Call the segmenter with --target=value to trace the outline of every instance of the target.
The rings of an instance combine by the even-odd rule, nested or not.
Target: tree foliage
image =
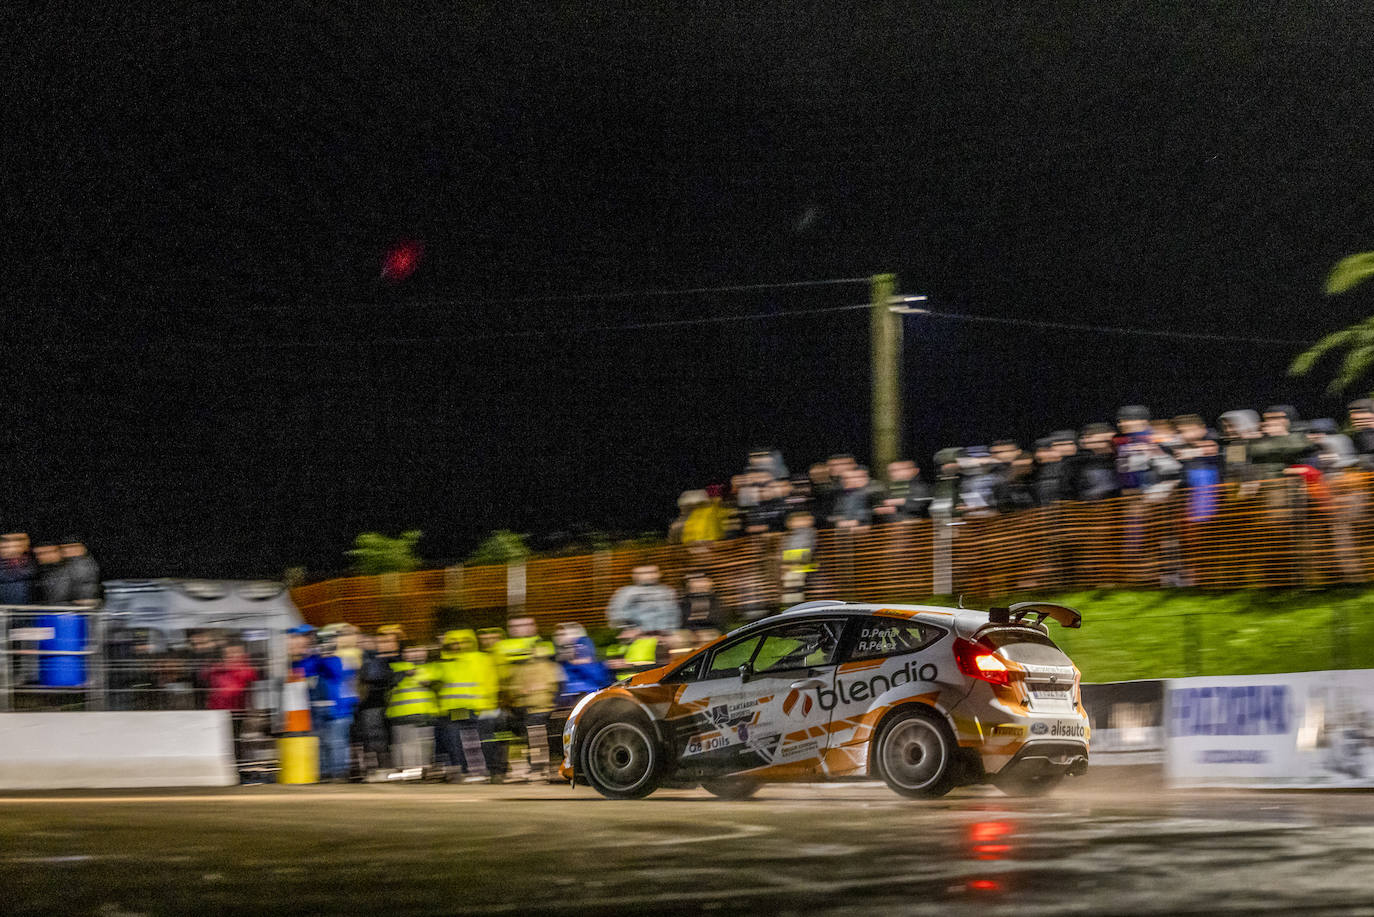
[[[353,559],[353,568],[356,573],[363,575],[414,571],[420,567],[421,561],[416,552],[416,548],[422,533],[416,529],[402,533],[398,539],[374,532],[364,532],[356,537],[353,548],[346,553]]]
[[[1344,351],[1344,356],[1336,375],[1328,385],[1328,391],[1335,393],[1350,387],[1360,380],[1374,365],[1374,316],[1325,336],[1295,358],[1289,369],[1290,375],[1305,375],[1311,372],[1322,358],[1332,352]],[[1374,277],[1374,251],[1346,256],[1334,266],[1326,281],[1325,290],[1328,295],[1337,295],[1348,291],[1367,279]]]
[[[464,562],[473,565],[496,565],[514,563],[525,560],[529,555],[528,536],[505,530],[498,530],[491,533]]]

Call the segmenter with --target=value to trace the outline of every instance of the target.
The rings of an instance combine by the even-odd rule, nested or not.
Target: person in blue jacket
[[[313,730],[320,739],[320,774],[322,779],[346,780],[350,777],[349,743],[351,727],[358,702],[356,683],[357,667],[350,665],[347,655],[338,653],[330,631],[326,631],[322,642],[294,660],[292,664],[302,676],[310,680],[310,693]],[[301,628],[295,628],[291,633],[304,633]]]
[[[584,695],[608,686],[614,683],[614,677],[606,665],[597,658],[595,645],[589,636],[581,636],[559,648],[559,660],[565,675],[565,681],[558,699],[558,706],[570,706]]]

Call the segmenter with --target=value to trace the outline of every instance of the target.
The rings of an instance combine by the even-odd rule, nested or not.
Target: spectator
[[[521,649],[509,658],[509,665],[503,684],[503,692],[510,699],[511,731],[524,737],[528,756],[527,762],[532,773],[546,771],[551,751],[548,727],[556,698],[562,693],[563,671],[553,659],[553,649],[538,640],[522,645]]]
[[[959,504],[960,492],[960,450],[956,448],[943,448],[936,453],[934,458],[937,472],[937,478],[932,494],[930,509],[932,517],[946,520],[958,515],[962,508]]]
[[[35,580],[37,604],[45,605],[66,605],[71,599],[71,583],[68,571],[62,559],[61,551],[56,545],[41,545],[34,548],[34,556],[37,562],[37,572]]]
[[[811,466],[808,473],[810,489],[813,520],[816,528],[827,528],[834,513],[834,507],[837,494],[837,482],[831,478],[827,463],[816,463]]]
[[[1192,522],[1204,522],[1215,515],[1220,496],[1221,464],[1221,452],[1219,444],[1198,415],[1190,414],[1174,418],[1176,438],[1172,448],[1173,457],[1182,465],[1182,484],[1186,488],[1187,502],[1186,519]]]
[[[691,495],[683,522],[680,541],[688,545],[719,541],[724,535],[725,511],[721,499],[721,489],[719,485],[713,485],[704,491],[691,491],[683,495],[685,498]]]
[[[500,718],[499,697],[499,680],[495,664],[489,655],[479,649],[476,636],[471,630],[459,629],[446,632],[438,671],[441,687],[439,694],[440,724],[438,740],[451,769],[450,780],[457,780],[459,768],[473,779],[488,777],[498,783],[505,777],[495,746],[495,731]]]
[[[1035,470],[1032,477],[1031,487],[1036,505],[1047,506],[1069,496],[1068,482],[1066,478],[1067,464],[1052,437],[1037,439],[1035,446]]]
[[[312,725],[320,740],[321,763],[320,768],[321,777],[336,782],[346,782],[350,775],[350,736],[358,701],[356,678],[358,667],[353,661],[357,630],[349,625],[331,625],[318,632],[319,643],[301,657],[298,664],[305,677],[313,679],[311,693]]]
[[[993,502],[1000,512],[1011,512],[1032,507],[1035,503],[1033,480],[1034,466],[1032,458],[1012,440],[1001,440],[994,443],[991,452],[993,473],[996,479],[993,489]]]
[[[371,649],[364,649],[358,676],[360,696],[357,715],[357,728],[363,747],[364,769],[390,769],[392,738],[389,734],[387,710],[390,704],[393,685],[397,678],[395,665],[402,662],[401,643],[405,635],[404,629],[395,623],[378,627]]]
[[[989,516],[995,513],[995,499],[994,492],[998,482],[998,475],[994,473],[995,462],[986,446],[976,445],[963,450],[959,460],[959,499],[962,514],[968,516]]]
[[[101,594],[100,573],[98,565],[82,542],[71,535],[60,546],[70,590],[70,602],[79,606],[93,607],[99,604]]]
[[[1223,477],[1227,480],[1247,481],[1255,477],[1250,456],[1252,446],[1261,436],[1259,414],[1251,409],[1228,411],[1221,415],[1221,436],[1220,443]]]
[[[0,605],[28,605],[32,603],[33,582],[37,572],[29,551],[29,537],[23,533],[8,533],[0,537]]]
[[[1085,426],[1080,437],[1080,452],[1077,465],[1074,490],[1077,499],[1092,501],[1118,496],[1119,490],[1116,456],[1113,447],[1114,432],[1112,426],[1102,423],[1096,423]]]
[[[1271,477],[1287,473],[1290,468],[1302,463],[1317,450],[1303,434],[1293,431],[1292,426],[1297,419],[1296,409],[1286,405],[1275,405],[1265,410],[1261,424],[1261,438],[1252,442],[1249,452],[1249,459],[1259,477]]]
[[[431,685],[442,677],[428,664],[428,652],[424,646],[413,645],[403,648],[401,660],[389,664],[395,683],[390,689],[386,713],[387,723],[392,741],[389,760],[392,766],[404,769],[422,768],[433,762],[432,750],[426,755],[425,748],[432,738],[435,719],[439,714],[438,701]]]
[[[1140,405],[1130,405],[1118,409],[1117,424],[1119,434],[1113,441],[1116,454],[1118,479],[1122,492],[1134,493],[1146,490],[1157,481],[1153,468],[1153,460],[1159,454],[1150,425],[1150,413],[1147,407]]]
[[[249,692],[253,684],[259,677],[258,672],[251,663],[246,648],[241,643],[228,643],[223,648],[223,659],[206,670],[205,679],[209,686],[208,696],[206,705],[208,709],[217,710],[242,711],[250,708]]]
[[[1374,468],[1374,400],[1366,398],[1355,400],[1348,405],[1350,436],[1356,452],[1360,457],[1362,466],[1367,469]]]
[[[809,577],[817,569],[815,559],[817,538],[812,515],[805,512],[795,512],[788,517],[788,533],[782,543],[782,602],[785,606],[804,601]]]
[[[614,683],[614,678],[607,666],[598,659],[594,644],[585,634],[559,647],[559,660],[564,676],[559,702],[559,706],[570,706],[584,696]]]
[[[721,634],[726,628],[726,621],[724,611],[715,592],[713,582],[710,577],[703,574],[694,574],[687,577],[685,593],[681,603],[681,614],[682,626],[693,631],[714,631]]]
[[[632,573],[633,583],[621,588],[613,595],[608,611],[608,620],[613,628],[631,628],[648,633],[666,633],[680,628],[680,610],[673,590],[659,582],[660,574],[657,565],[648,564],[635,567]]]
[[[838,496],[835,507],[834,526],[839,529],[864,530],[872,523],[872,509],[873,493],[867,468],[854,464],[843,472],[843,489]]]
[[[919,469],[912,460],[896,460],[888,464],[888,483],[880,502],[874,507],[873,512],[876,521],[903,521],[929,515],[930,489],[919,479]]]

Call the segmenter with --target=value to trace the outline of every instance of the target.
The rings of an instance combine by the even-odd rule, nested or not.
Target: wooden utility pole
[[[888,463],[901,457],[902,441],[902,316],[893,312],[897,279],[894,274],[878,274],[871,278],[870,342],[871,356],[872,422],[872,472],[875,477],[885,476]]]

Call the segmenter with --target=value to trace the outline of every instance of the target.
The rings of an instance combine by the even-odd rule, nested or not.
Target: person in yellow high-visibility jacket
[[[431,685],[441,676],[427,663],[427,652],[423,646],[409,646],[404,649],[402,660],[389,663],[393,679],[385,712],[393,737],[392,756],[394,766],[405,769],[426,767],[433,762],[433,737],[434,723],[439,711],[438,699]]]
[[[444,634],[441,661],[436,666],[439,688],[438,701],[440,721],[439,744],[451,767],[459,768],[471,775],[502,776],[503,770],[496,759],[494,738],[499,715],[499,680],[495,663],[490,655],[479,650],[476,636],[472,630],[458,629]],[[474,730],[484,752],[481,760],[470,760],[464,749],[464,730]]]

